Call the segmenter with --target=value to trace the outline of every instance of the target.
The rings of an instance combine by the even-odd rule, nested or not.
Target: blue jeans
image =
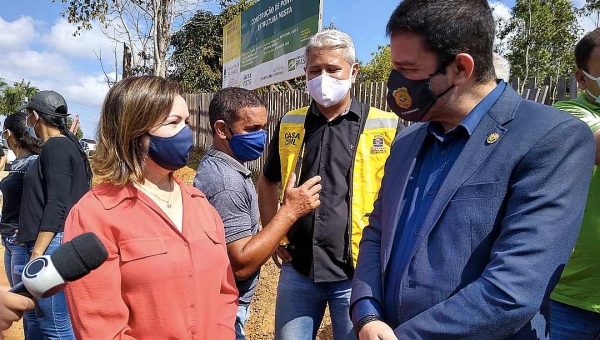
[[[9,237],[2,236],[2,243],[5,248],[4,257],[4,266],[10,286],[12,287],[21,282],[22,272],[25,265],[29,260],[29,256],[27,251],[27,247],[19,244],[16,240],[16,234]],[[36,340],[43,339],[43,335],[38,323],[36,315],[34,311],[28,311],[23,313],[23,324],[25,340]]]
[[[315,339],[328,303],[332,322],[334,340],[356,340],[349,314],[349,307],[351,291],[351,280],[336,282],[315,283],[307,277],[299,273],[289,264],[284,264],[281,269],[277,292],[275,319],[275,340],[310,340]]]
[[[551,300],[550,328],[550,340],[593,340],[600,339],[600,314]]]
[[[59,292],[59,293],[47,298],[39,299],[35,299],[35,311],[40,328],[41,328],[46,340],[76,340],[73,332],[65,296],[64,291]],[[43,255],[51,255],[62,243],[63,233],[57,233]],[[33,251],[35,241],[27,244],[29,256]]]
[[[245,325],[248,320],[249,316],[249,304],[239,304],[235,322],[235,324],[236,340],[244,340],[246,339],[244,329]]]

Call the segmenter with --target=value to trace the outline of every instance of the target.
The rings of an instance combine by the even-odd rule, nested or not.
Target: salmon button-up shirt
[[[142,340],[216,340],[235,339],[234,324],[236,314],[238,293],[226,250],[223,225],[219,215],[200,191],[176,180],[181,189],[183,206],[183,227],[181,233],[159,207],[144,193],[129,185],[120,188],[109,184],[97,185],[75,205],[68,216],[65,229],[65,242],[84,232],[93,232],[98,236],[108,251],[109,256],[107,261],[82,279],[68,284],[66,291],[68,305],[76,337],[80,340],[138,339]]]

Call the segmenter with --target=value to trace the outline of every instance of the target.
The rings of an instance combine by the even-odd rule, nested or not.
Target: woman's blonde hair
[[[159,122],[165,119],[172,108],[175,97],[182,92],[179,84],[175,81],[155,76],[129,77],[117,83],[110,89],[103,103],[97,136],[97,149],[92,159],[93,169],[98,181],[111,183],[117,186],[122,186],[132,181],[144,183],[145,160],[147,156],[147,152],[141,144],[141,138]]]

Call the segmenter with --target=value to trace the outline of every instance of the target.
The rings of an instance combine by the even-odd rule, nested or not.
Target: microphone
[[[53,295],[64,289],[66,282],[78,280],[100,266],[108,257],[108,253],[106,249],[99,239],[95,234],[88,232],[75,237],[70,241],[65,243],[60,246],[50,255],[45,255],[34,259],[27,263],[23,270],[22,277],[22,282],[16,285],[9,291],[18,294],[30,297],[41,298],[45,298]]]

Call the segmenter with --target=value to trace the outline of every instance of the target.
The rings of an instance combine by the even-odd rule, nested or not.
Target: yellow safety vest
[[[368,225],[369,216],[372,211],[381,183],[384,172],[384,165],[390,153],[391,146],[396,134],[398,123],[398,117],[394,114],[374,108],[370,108],[363,130],[359,137],[358,144],[355,148],[355,154],[352,170],[352,182],[350,186],[351,205],[350,210],[351,230],[349,231],[351,242],[350,252],[353,266],[355,266],[358,255],[359,245],[364,227]],[[281,120],[279,138],[279,152],[281,163],[282,185],[286,185],[291,174],[295,171],[298,158],[304,139],[305,132],[304,125],[308,107],[288,112]],[[283,189],[279,201],[283,202]]]

